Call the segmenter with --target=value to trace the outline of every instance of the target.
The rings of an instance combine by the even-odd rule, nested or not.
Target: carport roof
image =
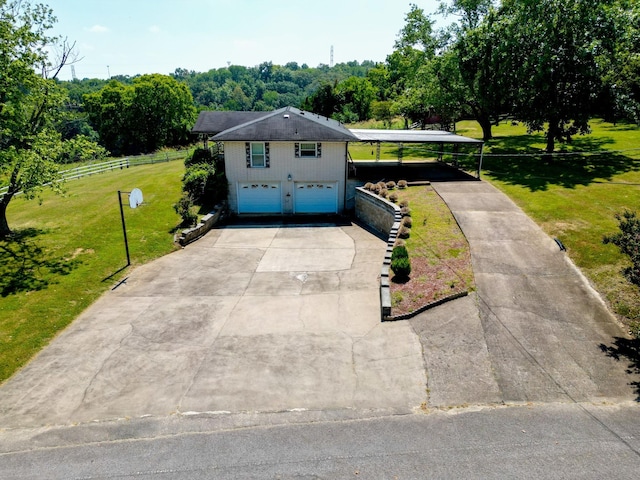
[[[380,142],[403,143],[422,143],[455,144],[482,144],[482,141],[444,131],[428,130],[387,130],[365,129],[351,129],[350,131],[362,142]]]

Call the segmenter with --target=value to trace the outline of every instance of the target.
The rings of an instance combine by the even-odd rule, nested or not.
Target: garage
[[[282,213],[282,199],[280,183],[276,182],[242,182],[238,184],[238,213],[242,214],[251,213]]]
[[[295,213],[337,213],[338,209],[338,190],[336,182],[295,182],[294,195],[294,209]]]

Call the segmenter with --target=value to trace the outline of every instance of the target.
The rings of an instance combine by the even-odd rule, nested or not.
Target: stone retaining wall
[[[198,224],[194,227],[188,229],[182,230],[178,236],[176,236],[175,242],[183,247],[199,238],[209,231],[214,226],[223,219],[226,209],[224,205],[217,205],[211,212],[203,216]]]
[[[355,203],[355,214],[358,219],[375,230],[387,236],[387,247],[381,270],[380,281],[381,316],[383,321],[389,319],[391,315],[390,272],[390,268],[392,251],[396,241],[398,232],[400,228],[402,216],[400,207],[368,191],[361,187],[356,188]]]

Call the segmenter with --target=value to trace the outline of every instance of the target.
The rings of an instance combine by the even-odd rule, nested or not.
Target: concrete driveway
[[[640,400],[640,378],[637,359],[624,355],[634,350],[617,347],[629,342],[628,337],[585,278],[553,241],[507,197],[488,183],[473,181],[432,183],[435,189],[448,205],[469,241],[477,293],[464,299],[440,307],[411,320],[423,343],[430,390],[429,407],[472,404],[539,402],[585,402],[604,403]]]
[[[173,415],[178,413],[271,412],[315,410],[381,410],[391,413],[409,413],[426,401],[426,380],[420,342],[407,322],[380,323],[378,277],[386,243],[356,225],[300,226],[262,225],[230,227],[216,230],[183,249],[132,271],[125,283],[104,295],[22,370],[0,387],[0,426],[5,428],[50,425],[66,425],[107,419]]]
[[[162,417],[196,413],[216,414],[216,418],[283,412],[301,419],[338,418],[412,412],[422,406],[446,409],[453,406],[555,402],[617,403],[638,400],[640,379],[636,365],[615,348],[626,336],[587,281],[546,234],[504,195],[487,183],[470,181],[433,183],[452,211],[470,243],[477,293],[425,312],[408,322],[380,323],[378,277],[386,243],[355,225],[294,226],[270,225],[229,227],[213,231],[187,248],[132,271],[126,282],[102,297],[22,370],[0,387],[0,428],[74,424],[119,418]],[[260,415],[266,423],[274,415]]]

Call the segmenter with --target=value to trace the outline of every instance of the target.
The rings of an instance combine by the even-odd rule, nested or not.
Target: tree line
[[[640,5],[632,0],[441,0],[438,14],[455,20],[449,27],[435,30],[433,17],[412,4],[392,51],[382,63],[354,61],[333,66],[323,65],[313,68],[292,62],[282,66],[266,62],[254,67],[232,66],[200,72],[177,68],[167,79],[187,86],[196,110],[270,110],[292,105],[349,123],[373,119],[389,122],[393,117],[402,116],[406,126],[413,124],[421,126],[436,122],[446,128],[462,118],[475,118],[482,128],[484,140],[492,138],[492,126],[505,116],[523,122],[533,131],[546,131],[547,152],[552,152],[557,142],[568,142],[575,134],[589,133],[589,119],[598,116],[611,120],[640,121]],[[114,94],[142,81],[137,78],[120,77],[108,83],[90,79],[63,83],[73,104],[88,115],[89,124],[98,130],[102,145],[115,152],[158,147],[157,143],[144,141],[135,128],[128,128],[118,119],[105,116]],[[120,127],[137,138],[112,140]],[[166,139],[176,141],[181,136],[169,135]]]

